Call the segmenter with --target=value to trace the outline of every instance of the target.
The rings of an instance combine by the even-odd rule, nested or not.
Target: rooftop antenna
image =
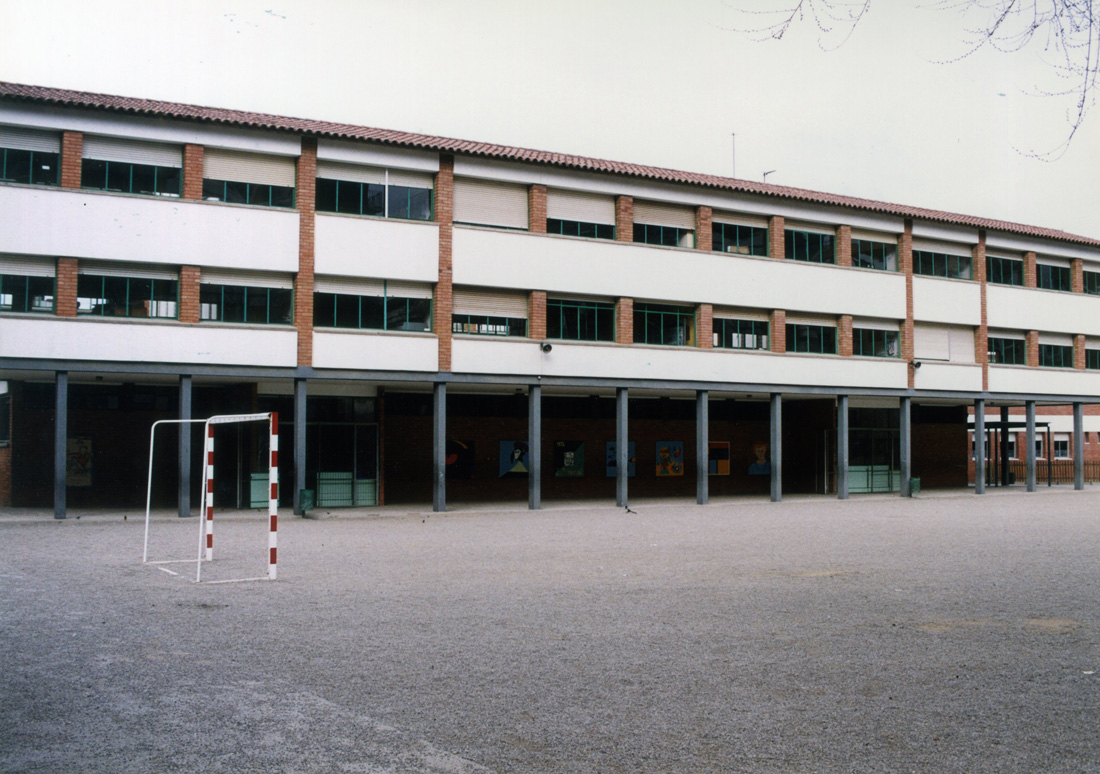
[[[731,133],[732,141],[732,177],[736,178],[736,133]]]
[[[773,169],[768,171],[763,172],[763,182],[766,183],[767,181],[767,176],[777,171],[777,170]]]

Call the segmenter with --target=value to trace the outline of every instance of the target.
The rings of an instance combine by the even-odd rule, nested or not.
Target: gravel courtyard
[[[625,772],[1100,771],[1100,490],[1015,491],[855,499],[730,500],[706,506],[640,501],[631,514],[609,505],[551,503],[539,513],[501,507],[437,515],[390,509],[312,520],[280,515],[278,581],[195,585],[193,564],[142,565],[142,518],[96,513],[63,522],[10,511],[0,517],[0,772]],[[263,574],[266,515],[238,513],[217,520],[215,561],[204,566],[203,581]],[[154,519],[150,559],[194,557],[198,523],[161,514]]]

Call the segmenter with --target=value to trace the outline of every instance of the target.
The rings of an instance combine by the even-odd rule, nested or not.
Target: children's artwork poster
[[[656,446],[656,473],[658,477],[682,476],[684,469],[683,441],[657,441]]]
[[[606,455],[605,459],[606,469],[606,477],[613,478],[617,476],[617,443],[613,441],[606,443]],[[627,455],[628,459],[628,478],[635,478],[636,468],[635,441],[628,441]]]
[[[709,475],[716,476],[730,476],[730,442],[709,442],[708,447],[708,463]]]
[[[467,480],[473,478],[474,468],[474,442],[470,440],[460,440],[448,439],[446,443],[445,470],[446,480]]]
[[[584,454],[584,441],[555,441],[553,450],[554,456],[554,476],[559,477],[570,477],[579,478],[584,476],[585,455]]]
[[[529,472],[529,447],[527,441],[500,441],[499,478],[508,478],[527,477]]]
[[[93,461],[93,442],[91,438],[67,438],[66,481],[68,487],[90,487],[92,483]]]
[[[752,447],[755,460],[748,470],[748,475],[771,475],[770,461],[768,458],[768,444],[763,442],[755,442]]]

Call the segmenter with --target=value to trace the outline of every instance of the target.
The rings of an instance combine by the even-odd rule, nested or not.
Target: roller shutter
[[[201,271],[201,277],[200,282],[204,284],[212,284],[293,289],[293,277],[289,275],[255,271],[218,269],[203,267]]]
[[[552,189],[547,191],[547,217],[556,219],[608,225],[615,225],[615,205],[614,198],[606,195]]]
[[[316,175],[319,178],[331,179],[352,182],[374,184],[385,184],[385,170],[373,167],[325,161],[318,161]]]
[[[37,151],[53,153],[59,153],[61,145],[60,133],[27,128],[8,126],[0,126],[0,148]]]
[[[0,256],[0,274],[52,277],[56,276],[56,263],[52,260],[43,260],[20,256]]]
[[[204,178],[285,187],[295,187],[295,162],[293,158],[250,153],[213,148],[206,148],[204,155]]]
[[[82,150],[83,158],[120,162],[146,164],[156,166],[182,168],[182,148],[174,145],[91,135],[85,135]]]
[[[528,319],[528,299],[525,293],[511,291],[465,290],[454,289],[453,294],[453,310],[455,314],[484,315],[511,318]]]
[[[695,230],[695,209],[690,207],[643,201],[634,201],[634,223],[664,226]]]
[[[951,350],[950,330],[948,326],[914,324],[914,357],[918,360],[939,360],[946,361],[950,360]]]
[[[171,280],[178,280],[178,270],[173,267],[114,261],[80,260],[78,264],[78,273],[94,275]]]
[[[528,208],[527,187],[523,185],[497,182],[465,179],[456,179],[454,185],[454,222],[495,226],[519,229],[528,229]]]
[[[712,222],[718,223],[748,226],[760,228],[768,228],[768,219],[764,217],[752,215],[728,212],[714,211],[712,217]]]

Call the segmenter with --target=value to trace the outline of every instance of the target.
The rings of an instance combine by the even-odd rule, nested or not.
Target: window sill
[[[365,334],[376,334],[390,336],[421,337],[433,337],[436,335],[431,331],[413,331],[393,330],[366,328],[348,328],[326,327],[314,326],[312,330],[316,333],[328,333],[358,335]],[[267,328],[273,326],[256,326],[254,327]],[[293,327],[291,326],[281,326],[284,327]]]
[[[387,216],[367,215],[317,210],[314,212],[320,216],[330,216],[358,220],[362,220],[432,225],[438,225],[438,221],[431,219],[426,220],[422,219],[404,218],[392,216]],[[272,209],[287,209],[285,208],[269,208]],[[258,206],[256,205],[244,205],[247,206]]]
[[[79,192],[89,194],[102,194],[120,197],[132,197],[144,199],[163,199],[178,200],[182,198],[182,194],[145,193],[141,192],[128,192],[119,190],[107,189],[89,188],[81,187]]]

